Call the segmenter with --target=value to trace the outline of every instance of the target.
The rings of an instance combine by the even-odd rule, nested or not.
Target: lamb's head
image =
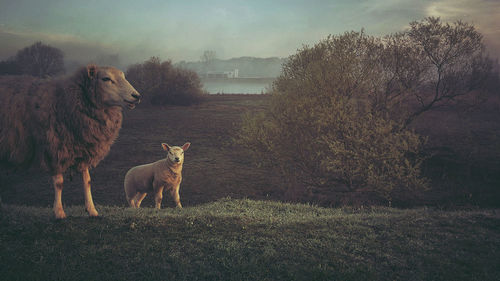
[[[176,146],[169,146],[168,144],[164,143],[161,144],[163,149],[164,150],[168,153],[167,155],[167,159],[172,163],[176,165],[182,165],[184,160],[184,152],[189,148],[190,144],[191,143],[187,142],[182,147]]]
[[[106,106],[119,106],[126,107],[133,109],[140,101],[141,96],[133,86],[126,80],[123,72],[113,67],[100,67],[93,65],[89,65],[87,68],[88,77],[93,81],[92,85],[94,86],[96,103],[100,103]]]

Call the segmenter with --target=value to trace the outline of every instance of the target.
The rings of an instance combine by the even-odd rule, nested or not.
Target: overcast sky
[[[0,0],[0,60],[14,55],[17,50],[39,40],[64,51],[67,58],[87,61],[101,55],[118,54],[123,64],[143,61],[151,56],[158,56],[162,59],[194,61],[199,60],[204,50],[214,50],[221,59],[245,56],[268,57],[288,57],[304,44],[312,45],[330,34],[338,34],[351,30],[359,31],[362,27],[370,35],[382,35],[406,29],[409,22],[431,16],[438,16],[447,21],[463,20],[474,24],[483,35],[492,57],[500,57],[500,0],[302,0],[226,0],[220,1],[186,0],[182,1],[124,0],[117,1],[77,0]]]

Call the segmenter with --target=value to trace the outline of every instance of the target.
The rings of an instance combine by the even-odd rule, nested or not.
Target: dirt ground
[[[109,155],[91,172],[93,197],[96,204],[118,206],[126,206],[123,184],[124,175],[133,166],[153,162],[166,156],[159,144],[166,142],[171,145],[181,145],[188,141],[192,144],[186,154],[180,193],[183,206],[191,206],[209,202],[225,197],[279,200],[285,200],[285,190],[278,175],[268,170],[257,168],[248,158],[244,151],[231,142],[239,126],[243,112],[262,110],[266,106],[268,95],[209,95],[205,103],[189,107],[148,107],[140,104],[135,110],[125,110],[123,127],[116,142],[111,148]],[[482,109],[462,115],[452,114],[443,109],[428,114],[418,120],[414,126],[417,131],[429,136],[428,146],[435,152],[424,170],[433,180],[432,189],[422,194],[401,194],[399,206],[431,205],[438,206],[458,205],[490,207],[500,205],[500,111],[497,105],[491,104]],[[47,174],[39,171],[6,172],[0,171],[0,195],[4,203],[38,206],[51,206],[54,199],[50,178]],[[66,205],[83,205],[81,175],[76,174],[66,175],[62,201]],[[314,194],[309,197],[295,199],[327,206],[342,204],[365,204],[364,198],[341,198],[327,191],[321,194]],[[153,196],[146,196],[143,206],[153,206]],[[163,206],[174,206],[169,196],[164,195]]]
[[[93,199],[96,204],[126,206],[123,188],[123,179],[129,168],[138,165],[153,162],[166,156],[161,147],[162,141],[172,145],[181,145],[189,141],[191,146],[185,155],[183,178],[180,191],[182,205],[187,206],[201,204],[225,197],[263,199],[282,199],[282,191],[276,186],[277,178],[265,170],[257,169],[232,143],[232,138],[239,126],[242,114],[246,111],[259,110],[265,103],[267,97],[262,95],[211,95],[200,105],[188,107],[150,107],[139,105],[135,110],[125,110],[123,126],[118,139],[112,147],[109,154],[95,169],[91,170]],[[4,203],[23,204],[37,206],[48,206],[52,204],[53,194],[50,177],[45,173],[35,170],[3,173],[2,180],[1,196]],[[63,191],[63,204],[68,205],[83,205],[83,197],[81,175],[74,173],[71,181],[69,174],[65,176],[65,187]],[[153,206],[153,196],[147,196],[143,203],[144,206]],[[164,206],[174,206],[167,194],[163,200]]]

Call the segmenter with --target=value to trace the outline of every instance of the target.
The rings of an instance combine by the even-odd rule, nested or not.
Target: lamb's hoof
[[[56,220],[61,220],[66,218],[67,217],[64,211],[62,210],[54,210]]]
[[[97,217],[99,216],[98,212],[94,209],[95,210],[86,210],[90,218],[91,217]]]
[[[89,220],[100,220],[104,218],[101,216],[89,216]]]

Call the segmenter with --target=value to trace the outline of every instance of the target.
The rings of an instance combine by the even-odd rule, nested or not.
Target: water
[[[235,78],[231,79],[225,78],[206,78],[202,80],[203,88],[211,94],[258,94],[265,93],[269,90],[274,78]]]

